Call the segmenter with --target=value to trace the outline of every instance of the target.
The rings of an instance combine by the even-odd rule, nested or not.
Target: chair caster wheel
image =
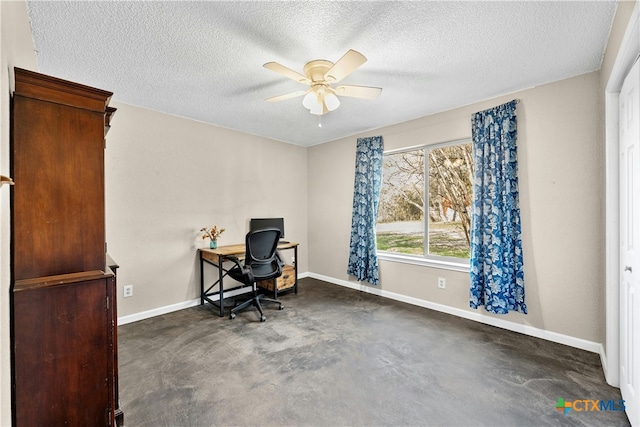
[[[235,313],[231,313],[230,315],[230,319],[232,320],[235,319],[236,315]]]
[[[266,320],[266,316],[261,316],[260,321],[261,322],[265,322]]]
[[[284,308],[283,304],[282,306],[281,304],[279,307],[279,310],[283,310]]]

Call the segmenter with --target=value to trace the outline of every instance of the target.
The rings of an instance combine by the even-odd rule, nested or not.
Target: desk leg
[[[223,265],[224,261],[221,256],[218,261],[219,275],[219,317],[224,317],[224,300],[223,291],[224,293],[223,284]]]
[[[201,253],[200,256],[200,291],[201,289],[200,296],[200,305],[204,305],[205,300],[204,299],[204,268],[203,263],[204,265],[203,259]]]
[[[295,257],[294,268],[295,279],[294,288],[294,292],[297,296],[298,292],[298,263],[297,244],[294,248],[294,259]]]

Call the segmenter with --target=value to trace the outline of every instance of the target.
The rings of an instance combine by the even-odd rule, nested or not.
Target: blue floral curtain
[[[474,193],[472,208],[470,273],[471,283],[470,307],[477,308],[483,306],[487,311],[498,314],[505,314],[512,310],[519,311],[526,314],[520,216],[517,165],[517,139],[516,100],[475,114],[472,118],[472,132],[475,170],[473,187]]]
[[[354,192],[351,235],[350,240],[350,252],[347,273],[354,276],[360,281],[367,281],[372,284],[378,285],[378,264],[376,252],[376,235],[375,231],[378,207],[382,178],[383,150],[383,140],[381,136],[357,139]]]

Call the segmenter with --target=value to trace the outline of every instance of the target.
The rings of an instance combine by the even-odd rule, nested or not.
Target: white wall
[[[121,103],[111,103],[118,109],[113,118],[107,138],[106,163],[106,208],[108,252],[120,266],[118,273],[118,313],[119,317],[193,300],[199,297],[199,262],[196,248],[208,246],[208,241],[201,239],[199,230],[203,227],[216,225],[227,228],[219,241],[219,245],[243,243],[250,217],[284,217],[286,239],[300,243],[298,264],[299,272],[307,272],[307,152],[305,148],[226,129]],[[122,298],[122,286],[134,285],[134,297]],[[215,269],[209,268],[206,274],[207,281],[214,278]]]
[[[309,220],[310,272],[342,281],[355,281],[346,272],[349,245],[356,138],[360,136],[383,135],[386,150],[459,139],[471,136],[470,118],[472,113],[518,98],[518,134],[521,214],[522,219],[526,298],[529,314],[512,313],[496,317],[480,310],[484,314],[528,326],[598,343],[604,341],[604,311],[601,301],[604,283],[603,178],[602,144],[599,120],[599,74],[595,72],[419,119],[309,148]],[[469,308],[469,274],[381,260],[379,289],[461,310],[478,312]],[[447,278],[447,290],[437,289],[437,277]]]

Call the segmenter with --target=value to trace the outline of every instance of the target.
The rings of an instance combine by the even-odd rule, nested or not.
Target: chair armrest
[[[235,256],[231,255],[226,257],[230,262],[231,260],[240,271],[243,276],[247,277],[247,281],[251,283],[255,281],[253,276],[252,269],[248,266],[241,264],[240,260]]]
[[[244,267],[240,264],[240,260],[235,256],[231,255],[227,255],[225,258],[230,261],[234,262],[238,267]]]
[[[282,255],[278,249],[276,252],[277,261],[281,269],[286,265],[286,263],[283,256]]]

